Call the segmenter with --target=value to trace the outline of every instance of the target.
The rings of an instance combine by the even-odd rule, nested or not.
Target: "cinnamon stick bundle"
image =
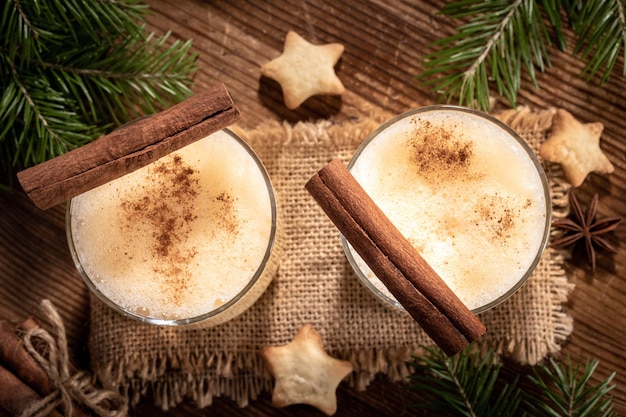
[[[485,333],[486,329],[476,316],[470,311],[384,214],[341,162],[334,160],[318,172],[306,183],[305,187],[318,203],[339,230],[398,301],[419,324],[440,348],[449,356],[453,356]]]
[[[21,379],[32,388],[40,394],[44,396],[49,394],[51,390],[48,376],[26,349],[22,341],[16,334],[16,328],[6,321],[0,321],[0,362],[6,365],[10,369]]]
[[[29,353],[17,333],[19,329],[5,321],[0,321],[0,407],[16,416],[21,415],[23,411],[33,405],[52,392],[49,382],[49,377]],[[38,324],[30,317],[18,327],[32,327]],[[73,417],[85,417],[81,410],[74,408]],[[54,409],[49,415],[59,417],[62,415]]]
[[[41,401],[42,397],[6,368],[0,364],[0,409],[3,409],[15,416],[19,416],[28,408]],[[50,412],[49,416],[54,417],[61,417],[61,414],[55,410]]]
[[[17,176],[24,190],[36,206],[44,210],[70,199],[82,193],[144,166],[164,156],[193,142],[230,125],[240,118],[240,113],[223,84],[219,84],[205,92],[194,96],[164,111],[128,124],[90,143],[45,162],[19,172]]]

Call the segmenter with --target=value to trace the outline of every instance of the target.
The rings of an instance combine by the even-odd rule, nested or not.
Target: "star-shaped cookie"
[[[344,51],[344,45],[337,43],[321,45],[315,45],[310,43],[293,31],[289,31],[286,36],[284,50],[279,57],[261,66],[261,74],[277,81],[282,87],[285,106],[290,109],[295,109],[311,96],[323,94],[336,95],[342,94],[346,90],[334,71],[334,67]]]
[[[312,405],[328,415],[333,415],[337,409],[336,389],[339,384],[354,368],[349,361],[340,360],[332,357],[325,352],[321,335],[311,324],[305,324],[290,343],[280,346],[266,346],[261,349],[260,354],[269,372],[275,379],[275,384],[272,396],[272,406],[282,407],[294,404],[305,404]]]
[[[563,109],[558,109],[553,117],[550,137],[540,146],[540,155],[547,161],[558,163],[562,166],[566,179],[572,186],[577,187],[581,185],[589,173],[593,172],[603,174],[613,173],[614,167],[600,148],[599,144],[604,125],[599,122],[583,124],[574,118],[572,114]]]

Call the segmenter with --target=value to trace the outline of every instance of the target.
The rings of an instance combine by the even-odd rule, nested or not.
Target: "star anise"
[[[615,229],[621,221],[622,217],[616,217],[606,218],[595,220],[597,210],[598,194],[594,195],[587,209],[583,211],[574,193],[570,192],[569,198],[571,207],[571,213],[568,219],[557,220],[552,223],[553,227],[559,228],[564,230],[565,234],[553,241],[551,246],[557,248],[563,248],[574,244],[581,239],[584,239],[586,252],[591,266],[591,270],[595,272],[596,264],[596,247],[611,253],[616,253],[616,250],[602,235]]]

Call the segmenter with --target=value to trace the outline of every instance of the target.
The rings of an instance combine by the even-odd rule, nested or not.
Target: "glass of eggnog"
[[[539,262],[549,238],[551,207],[549,189],[545,174],[533,151],[513,130],[493,117],[478,111],[454,106],[428,106],[407,112],[388,121],[367,137],[357,150],[348,166],[351,173],[392,222],[473,313],[479,313],[495,306],[507,299],[526,282]],[[403,308],[342,236],[343,246],[348,260],[360,280],[379,298],[398,309]]]
[[[267,172],[259,159],[245,141],[227,128],[212,134],[137,170],[73,198],[67,206],[67,235],[72,257],[85,283],[98,298],[115,310],[129,317],[153,324],[166,325],[194,324],[205,327],[221,324],[239,315],[251,306],[267,288],[275,272],[276,264],[274,248],[277,230],[277,210],[274,192]]]

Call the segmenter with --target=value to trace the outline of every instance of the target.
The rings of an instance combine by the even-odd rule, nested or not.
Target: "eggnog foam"
[[[144,316],[165,319],[192,318],[209,312],[232,299],[246,286],[262,263],[268,247],[272,228],[272,204],[263,173],[245,147],[223,130],[194,143],[143,168],[74,198],[71,204],[71,229],[76,252],[84,271],[102,294],[123,308]]]
[[[525,150],[516,140],[498,126],[470,113],[438,111],[422,113],[403,119],[380,133],[362,151],[351,167],[352,174],[401,232],[449,286],[470,309],[475,309],[494,301],[514,287],[533,263],[542,245],[546,221],[546,202],[541,178]],[[390,298],[394,298],[358,255],[352,250],[356,262],[363,273],[378,289]]]

